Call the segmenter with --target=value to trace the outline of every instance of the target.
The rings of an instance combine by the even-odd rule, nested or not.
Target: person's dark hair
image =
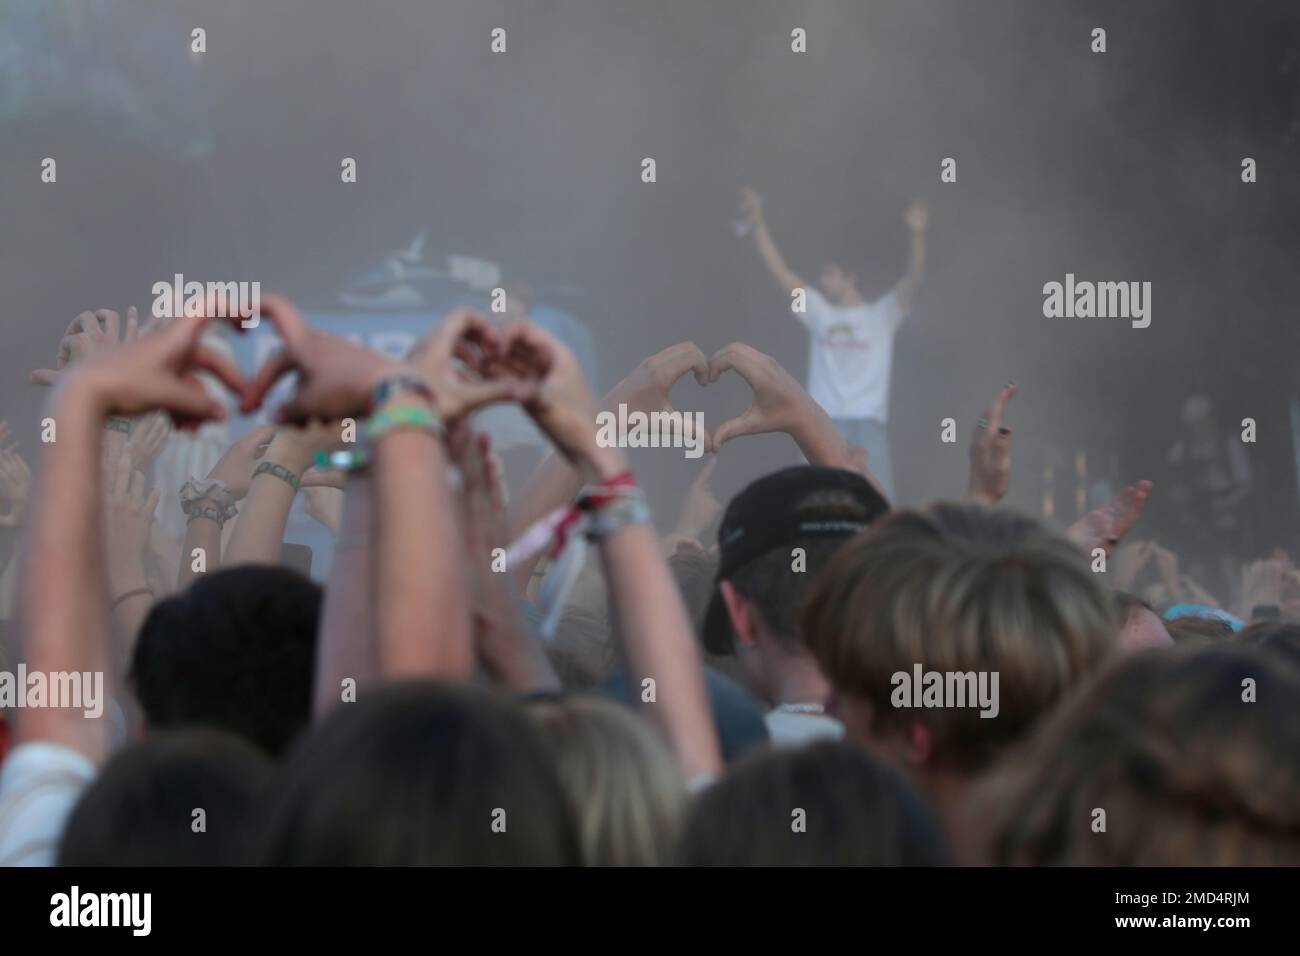
[[[1245,645],[1258,647],[1286,658],[1295,666],[1300,667],[1300,624],[1279,620],[1267,620],[1253,623],[1237,634],[1237,639]]]
[[[1300,693],[1300,672],[1282,656],[1253,646],[1222,644],[1144,651],[1118,660],[1061,708],[1026,746],[1001,764],[971,795],[970,819],[982,822],[981,861],[1004,865],[1201,866],[1297,865],[1300,861],[1300,728],[1294,717]]]
[[[154,605],[143,624],[132,656],[130,679],[149,727],[156,730],[208,725],[237,735],[280,757],[309,723],[316,640],[322,601],[321,587],[296,572],[273,566],[248,565],[216,571],[201,577],[186,590]]]
[[[797,615],[805,592],[818,573],[850,539],[806,536],[765,552],[736,571],[729,580],[735,590],[755,607],[768,632],[774,637],[792,646],[798,645]],[[815,514],[825,519],[867,521],[872,517],[856,498],[843,491],[819,490],[809,494],[795,505],[796,514]],[[793,569],[792,554],[795,548],[802,549],[805,560],[801,570]]]
[[[1185,614],[1174,618],[1163,618],[1167,630],[1175,644],[1193,646],[1233,639],[1234,633],[1231,625],[1222,619],[1189,614]]]
[[[236,864],[244,857],[260,803],[273,776],[273,765],[263,753],[235,736],[209,730],[192,730],[157,736],[126,748],[113,757],[80,798],[67,823],[56,859],[59,866],[211,866]]]
[[[582,858],[574,815],[540,733],[516,704],[478,689],[412,683],[370,690],[358,703],[340,705],[292,754],[270,806],[255,861],[267,865],[347,866],[420,865],[578,865]]]
[[[746,758],[699,796],[689,815],[680,843],[679,863],[694,866],[940,865],[948,861],[941,834],[927,805],[902,776],[848,742],[824,741],[803,747],[770,749]]]

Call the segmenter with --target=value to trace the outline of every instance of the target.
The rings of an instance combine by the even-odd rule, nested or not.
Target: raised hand
[[[312,329],[287,299],[273,295],[262,299],[261,314],[268,319],[282,340],[282,349],[270,357],[258,371],[244,394],[240,409],[247,414],[260,408],[267,395],[284,375],[296,371],[298,378],[293,398],[275,411],[275,421],[281,424],[302,424],[312,419],[333,420],[369,414],[374,390],[383,379],[396,375],[415,374],[408,366],[340,338]]]
[[[928,206],[924,200],[918,199],[912,202],[904,212],[903,217],[904,223],[911,233],[923,233],[928,225]]]
[[[1094,509],[1083,516],[1066,531],[1066,536],[1089,553],[1100,547],[1108,556],[1136,523],[1148,499],[1153,486],[1152,482],[1144,480],[1128,487],[1111,503]]]
[[[414,347],[407,358],[407,363],[433,390],[438,411],[445,423],[451,423],[479,407],[503,401],[523,402],[531,398],[536,390],[537,381],[521,376],[517,370],[503,363],[503,343],[501,335],[493,325],[472,310],[461,308],[452,312]]]
[[[332,535],[337,536],[341,525],[343,508],[343,492],[339,488],[323,485],[302,488],[301,493],[305,512],[329,531]]]
[[[8,508],[0,517],[0,527],[21,527],[24,521],[32,483],[32,474],[25,461],[16,449],[16,445],[0,448],[0,495],[8,502]],[[0,421],[0,445],[8,437],[7,424]]]
[[[50,387],[57,382],[60,374],[66,366],[103,351],[134,342],[138,337],[140,331],[135,307],[129,307],[124,326],[117,312],[105,309],[82,312],[69,324],[60,343],[55,369],[36,369],[29,372],[29,383]]]
[[[198,375],[207,371],[238,395],[245,391],[244,378],[232,360],[200,344],[203,332],[212,319],[206,317],[183,320],[114,347],[91,352],[72,369],[59,375],[59,388],[73,390],[99,414],[132,416],[160,410],[169,414],[176,427],[191,429],[209,420],[222,420],[227,416],[224,405],[210,396]]]
[[[163,450],[172,432],[171,423],[167,415],[160,413],[153,413],[137,420],[126,446],[127,453],[131,459],[133,469],[146,472]]]
[[[275,426],[265,425],[254,429],[231,445],[210,471],[206,478],[222,481],[235,499],[241,499],[247,495],[257,461],[261,458],[277,430]]]
[[[733,438],[749,435],[776,432],[792,432],[800,423],[811,400],[803,388],[775,359],[743,343],[736,342],[719,349],[708,361],[708,383],[713,384],[726,370],[736,371],[749,385],[753,394],[750,407],[740,415],[725,422],[713,431],[712,441],[714,451]]]
[[[157,488],[146,494],[146,483],[143,473],[133,470],[130,454],[121,453],[108,474],[104,500],[105,542],[107,554],[106,565],[110,594],[116,596],[129,590],[146,586],[144,558],[160,493]]]
[[[670,400],[670,393],[675,384],[689,372],[693,371],[697,384],[708,385],[709,360],[694,342],[686,341],[668,347],[646,358],[607,395],[601,405],[612,410],[619,404],[626,404],[629,409],[650,413],[658,411],[670,412],[674,410]]]
[[[536,381],[538,385],[532,396],[522,403],[525,410],[565,457],[589,480],[598,481],[612,477],[626,468],[625,458],[617,448],[600,448],[596,441],[596,403],[575,356],[563,343],[533,323],[520,320],[504,331],[502,363],[509,373],[519,379]]]
[[[1015,383],[1007,383],[978,422],[970,446],[970,469],[968,498],[983,504],[994,505],[1004,497],[1009,483],[1011,460],[1011,429],[1004,424],[1004,416],[1008,401],[1019,391]]]
[[[763,204],[762,197],[750,187],[746,186],[741,189],[741,212],[750,222],[756,224],[762,221],[763,215]]]

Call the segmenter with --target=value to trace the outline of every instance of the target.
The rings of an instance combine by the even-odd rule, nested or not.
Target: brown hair
[[[981,847],[984,859],[998,864],[1147,866],[1300,865],[1300,725],[1294,718],[1300,691],[1300,672],[1281,655],[1249,647],[1214,645],[1145,651],[1119,660],[1051,720],[1023,751],[983,782],[972,795],[970,818],[986,822]]]
[[[924,721],[935,734],[934,761],[964,772],[982,767],[1008,742],[1019,737],[1072,686],[1111,652],[1118,642],[1109,598],[1091,575],[1082,552],[1029,518],[975,506],[946,504],[894,513],[860,535],[839,551],[809,592],[802,617],[802,636],[837,692],[865,701],[882,727],[901,717],[892,702],[893,674],[911,672],[917,663],[926,670],[950,673],[997,672],[1000,698],[998,716],[986,720],[976,708],[917,709],[907,719]]]

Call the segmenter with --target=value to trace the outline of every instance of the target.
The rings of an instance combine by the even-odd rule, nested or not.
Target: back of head
[[[804,747],[767,750],[745,759],[699,796],[689,814],[680,847],[680,863],[699,866],[936,865],[946,862],[942,839],[928,807],[901,776],[850,743],[825,741]]]
[[[1072,545],[1024,516],[969,505],[945,505],[894,513],[843,547],[811,588],[802,615],[801,634],[838,695],[866,704],[873,731],[892,731],[919,721],[931,731],[933,763],[964,774],[984,767],[1008,743],[1020,737],[1073,686],[1110,654],[1117,642],[1110,601],[1089,570],[1084,556]],[[928,681],[934,673],[953,691],[971,688],[981,676],[994,691],[992,708],[950,699],[915,709],[912,695],[899,692],[911,684],[918,668]]]
[[[342,705],[307,737],[291,757],[269,810],[259,860],[266,865],[346,866],[421,865],[569,865],[581,862],[578,838],[568,801],[540,734],[517,705],[481,690],[425,684],[404,684],[370,690],[359,702]]]
[[[839,469],[811,466],[795,466],[763,476],[745,488],[729,502],[718,531],[720,558],[716,575],[719,581],[730,581],[737,594],[752,604],[768,635],[793,652],[803,652],[797,637],[796,612],[811,581],[848,539],[888,512],[888,504],[861,475]],[[734,651],[734,634],[721,596],[715,587],[703,623],[704,648],[715,655]]]
[[[538,698],[527,708],[546,742],[572,805],[576,808],[585,864],[596,865],[656,865],[668,862],[686,797],[685,785],[671,750],[655,728],[625,705],[597,697]]]
[[[131,680],[150,729],[167,729],[198,725],[218,728],[244,738],[274,756],[282,755],[309,722],[316,638],[322,598],[321,588],[304,576],[281,567],[250,565],[216,571],[197,580],[188,590],[156,603],[142,626],[131,663]]]
[[[59,866],[141,866],[226,865],[238,862],[244,855],[257,810],[274,771],[264,754],[236,737],[212,731],[196,730],[155,737],[122,750],[106,765],[76,805],[65,829],[58,855]]]
[[[1076,697],[1023,750],[981,785],[972,800],[970,818],[984,821],[983,856],[997,864],[1147,866],[1300,865],[1300,726],[1294,714],[1300,694],[1300,672],[1287,659],[1256,648],[1220,645],[1146,651],[1121,660]]]

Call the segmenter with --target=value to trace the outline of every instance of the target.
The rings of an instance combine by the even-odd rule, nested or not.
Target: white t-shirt
[[[808,393],[834,419],[871,419],[883,424],[887,422],[892,351],[895,333],[906,317],[893,290],[874,302],[850,308],[833,306],[815,289],[807,288],[805,313],[792,312],[810,333]]]
[[[43,741],[23,743],[11,751],[0,767],[0,866],[53,866],[68,816],[95,775],[95,767],[87,757],[65,745]]]

